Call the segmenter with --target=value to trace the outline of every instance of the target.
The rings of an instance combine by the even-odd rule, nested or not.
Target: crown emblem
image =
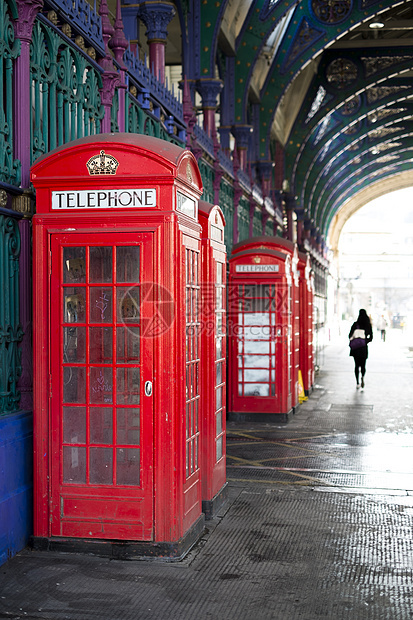
[[[186,175],[189,182],[192,183],[193,179],[191,167],[188,161],[186,169]]]
[[[105,150],[101,150],[99,154],[92,157],[87,161],[86,165],[88,169],[90,175],[115,175],[118,167],[119,163],[113,155],[105,154]]]

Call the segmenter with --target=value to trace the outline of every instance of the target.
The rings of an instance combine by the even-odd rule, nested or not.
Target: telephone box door
[[[243,283],[233,287],[236,298],[235,306],[238,310],[236,336],[231,339],[232,347],[236,347],[237,351],[232,351],[232,361],[236,360],[235,374],[237,387],[233,384],[232,389],[234,389],[232,408],[236,411],[265,412],[282,411],[283,375],[286,365],[288,374],[291,369],[283,361],[284,339],[290,335],[284,333],[286,328],[281,322],[281,318],[278,297],[286,291],[279,292],[277,285],[263,282],[259,284],[251,283]]]
[[[154,319],[152,303],[152,233],[62,234],[51,235],[51,303],[50,314],[51,386],[50,448],[51,470],[51,535],[87,538],[152,540],[153,535],[153,439],[152,354],[151,323]]]

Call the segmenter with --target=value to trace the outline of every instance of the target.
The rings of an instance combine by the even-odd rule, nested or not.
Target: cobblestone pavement
[[[289,424],[228,424],[228,459],[229,503],[216,518],[208,522],[204,537],[181,562],[118,561],[91,556],[24,551],[0,568],[0,618],[50,620],[204,619],[363,620],[405,620],[413,618],[413,356],[401,331],[390,331],[387,341],[371,343],[364,391],[357,390],[345,336],[326,347],[312,396],[300,406]]]

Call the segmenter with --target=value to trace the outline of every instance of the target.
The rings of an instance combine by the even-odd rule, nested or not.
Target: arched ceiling
[[[194,15],[201,25],[198,50],[194,58],[195,78],[216,77],[218,66],[222,74],[231,125],[254,125],[254,155],[257,160],[269,161],[276,142],[284,153],[282,176],[297,206],[325,238],[343,208],[360,203],[358,196],[368,195],[371,187],[394,187],[395,179],[408,178],[413,162],[413,0],[391,2],[387,0],[222,0],[199,0],[192,3],[181,2],[181,15],[189,15],[188,6],[194,6]]]
[[[329,230],[329,246],[335,254],[338,250],[338,246],[340,235],[345,224],[358,210],[377,198],[395,191],[413,186],[413,168],[371,183],[364,189],[351,196],[348,200],[343,202],[339,211],[333,216]],[[395,203],[389,202],[390,209],[396,208]],[[392,216],[390,211],[389,216]]]

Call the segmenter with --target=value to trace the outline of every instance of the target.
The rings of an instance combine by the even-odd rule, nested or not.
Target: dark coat
[[[373,337],[372,327],[370,321],[366,324],[360,325],[357,321],[353,323],[348,336],[349,340],[356,329],[364,329],[366,337],[366,345],[357,349],[353,350],[350,347],[350,351],[349,355],[355,357],[353,358],[364,360],[368,358],[368,343],[372,341]]]

